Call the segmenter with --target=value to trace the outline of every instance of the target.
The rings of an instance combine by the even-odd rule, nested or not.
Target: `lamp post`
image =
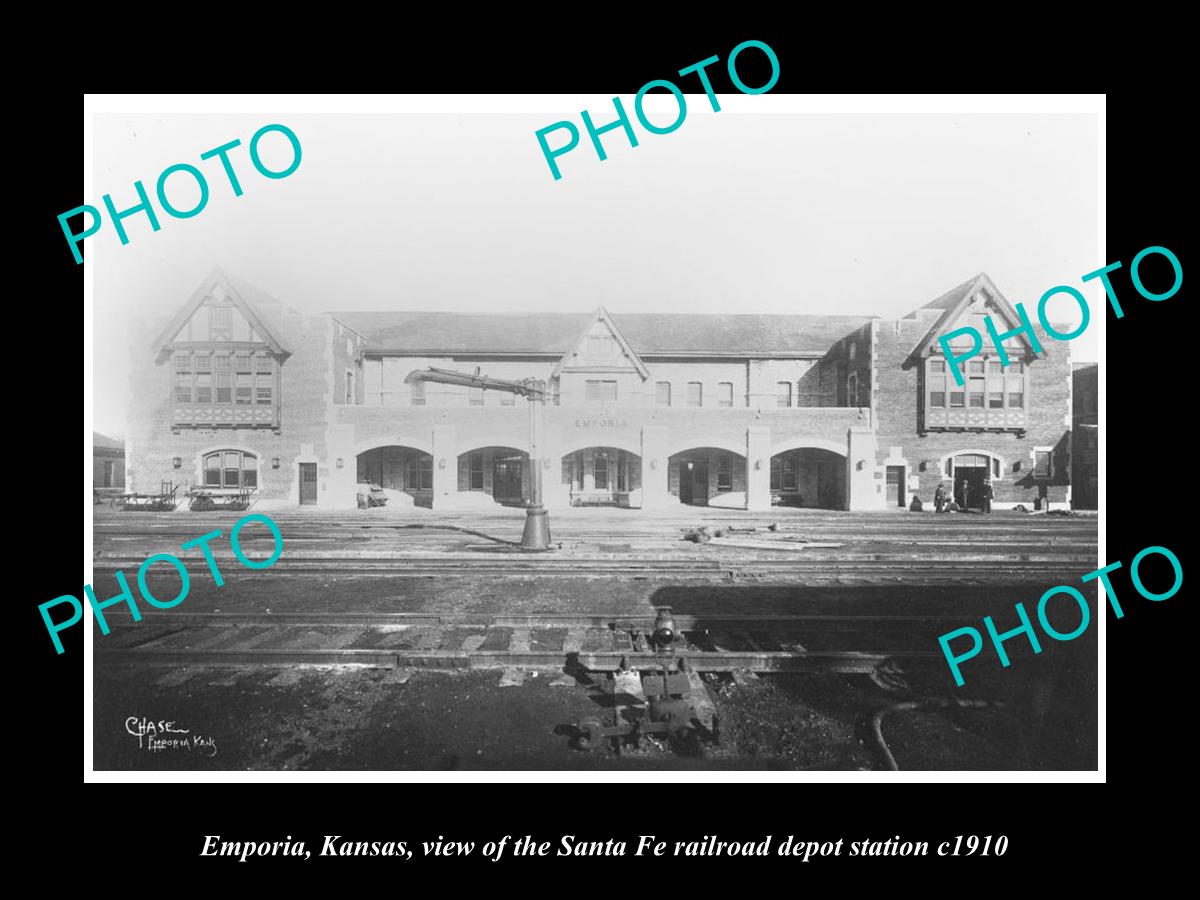
[[[544,435],[543,416],[545,401],[545,380],[532,378],[515,381],[496,379],[481,375],[478,368],[472,374],[430,367],[425,370],[415,370],[405,377],[405,383],[432,382],[494,390],[523,395],[529,402],[529,437],[528,468],[529,499],[526,511],[527,516],[520,546],[525,550],[546,550],[550,548],[549,516],[542,503],[542,480]]]

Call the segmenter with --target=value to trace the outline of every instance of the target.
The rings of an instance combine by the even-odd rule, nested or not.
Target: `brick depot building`
[[[531,315],[394,312],[298,314],[252,286],[217,269],[168,322],[146,323],[147,332],[134,340],[133,397],[126,442],[129,491],[158,491],[163,481],[218,490],[254,490],[259,499],[334,509],[354,508],[365,483],[382,484],[394,507],[410,504],[444,510],[521,504],[528,493],[529,401],[509,393],[405,380],[411,372],[432,366],[511,380],[546,380],[542,484],[547,507],[597,504],[659,509],[685,504],[764,510],[776,505],[862,510],[906,507],[915,493],[928,504],[938,484],[978,486],[990,474],[998,508],[1070,500],[1071,377],[1069,346],[1038,332],[1043,352],[1035,352],[1023,333],[1005,342],[1012,364],[1003,369],[992,348],[966,364],[964,388],[954,385],[936,338],[967,323],[985,334],[984,315],[1016,329],[1017,313],[982,273],[901,319],[845,316],[564,313]]]

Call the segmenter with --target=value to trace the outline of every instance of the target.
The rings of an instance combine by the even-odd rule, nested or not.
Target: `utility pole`
[[[545,380],[530,378],[514,382],[480,375],[478,367],[474,373],[466,373],[430,367],[425,370],[414,370],[405,379],[405,383],[430,382],[458,385],[518,394],[527,398],[529,407],[529,447],[527,465],[527,480],[529,487],[529,498],[526,510],[527,516],[520,547],[526,550],[546,550],[550,548],[550,535],[548,514],[543,505],[542,488],[544,430]]]

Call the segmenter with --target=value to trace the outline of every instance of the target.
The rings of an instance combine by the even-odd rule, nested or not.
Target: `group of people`
[[[959,490],[959,499],[952,498],[945,482],[939,483],[934,496],[935,513],[969,510],[972,500],[978,501],[984,513],[990,513],[994,496],[993,487],[990,478],[985,478],[978,491],[978,497],[973,493],[971,484],[965,480],[960,483]]]

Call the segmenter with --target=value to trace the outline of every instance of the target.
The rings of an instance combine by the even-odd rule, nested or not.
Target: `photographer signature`
[[[217,750],[214,738],[191,733],[191,729],[179,727],[173,720],[151,720],[144,717],[130,716],[125,721],[125,728],[128,733],[138,738],[139,749],[145,749],[153,753],[174,750],[199,751],[211,757],[216,755]]]

